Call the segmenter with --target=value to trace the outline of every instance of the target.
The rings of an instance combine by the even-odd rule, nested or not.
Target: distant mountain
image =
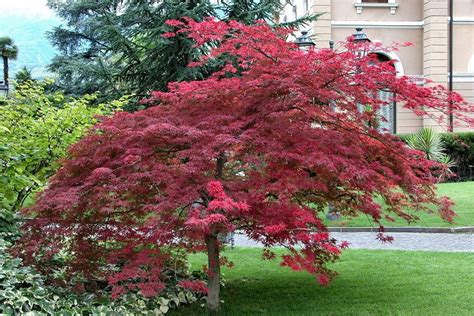
[[[60,20],[56,18],[49,18],[8,15],[0,15],[0,36],[8,36],[12,38],[19,49],[18,60],[9,62],[10,68],[10,77],[13,78],[18,70],[25,66],[32,72],[34,78],[40,79],[50,76],[46,68],[57,52],[52,46],[46,36],[46,32],[50,31],[56,26],[60,24]]]

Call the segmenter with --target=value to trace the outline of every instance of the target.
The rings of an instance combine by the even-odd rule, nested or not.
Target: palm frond
[[[427,159],[439,162],[451,167],[455,166],[456,162],[448,155],[445,153],[444,144],[441,138],[441,135],[431,128],[424,127],[414,134],[409,136],[406,141],[408,146],[413,149],[418,150],[424,153]]]

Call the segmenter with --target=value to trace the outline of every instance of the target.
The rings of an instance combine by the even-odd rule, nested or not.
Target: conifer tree
[[[222,20],[231,19],[249,24],[259,20],[265,20],[271,23],[273,19],[282,8],[281,0],[242,0],[226,1],[192,0],[168,0],[164,1],[146,0],[104,0],[100,1],[82,0],[77,1],[51,0],[47,3],[67,23],[54,29],[49,38],[60,53],[52,62],[49,69],[58,75],[57,86],[68,94],[79,95],[100,91],[108,98],[115,98],[124,94],[135,94],[139,100],[147,95],[150,90],[166,90],[168,82],[198,80],[208,77],[216,67],[211,66],[191,69],[185,66],[206,52],[206,48],[196,48],[191,40],[182,35],[171,38],[161,37],[174,29],[164,22],[169,19],[191,18],[196,21],[202,21],[207,17],[215,17]],[[315,17],[309,16],[296,21],[296,25],[304,24]]]

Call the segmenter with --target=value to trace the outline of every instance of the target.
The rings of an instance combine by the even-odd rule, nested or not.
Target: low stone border
[[[385,227],[385,232],[406,233],[474,233],[474,226],[470,226],[468,227],[406,227]],[[335,232],[348,233],[352,232],[356,233],[363,232],[379,232],[378,227],[327,227],[329,232]],[[21,222],[26,222],[29,218],[22,218],[17,220]]]
[[[408,233],[474,233],[474,227],[451,227],[453,228],[445,227],[385,227],[385,232]],[[378,227],[328,227],[329,232],[379,232]]]

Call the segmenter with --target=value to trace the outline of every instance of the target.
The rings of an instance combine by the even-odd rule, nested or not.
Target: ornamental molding
[[[357,27],[378,28],[386,28],[407,29],[414,29],[423,28],[424,24],[424,21],[331,21],[331,26],[335,28],[353,28]]]
[[[362,14],[364,8],[387,8],[389,9],[391,14],[395,14],[397,9],[399,5],[396,2],[396,0],[388,0],[388,3],[363,3],[362,0],[356,0],[355,4],[354,2],[354,8],[355,6],[357,14]]]
[[[453,24],[463,25],[467,25],[474,24],[474,17],[453,17]],[[448,16],[448,23],[450,19]]]
[[[474,73],[458,73],[454,72],[453,75],[453,82],[470,82],[468,83],[474,82]],[[448,81],[449,79],[449,72],[448,74]]]

